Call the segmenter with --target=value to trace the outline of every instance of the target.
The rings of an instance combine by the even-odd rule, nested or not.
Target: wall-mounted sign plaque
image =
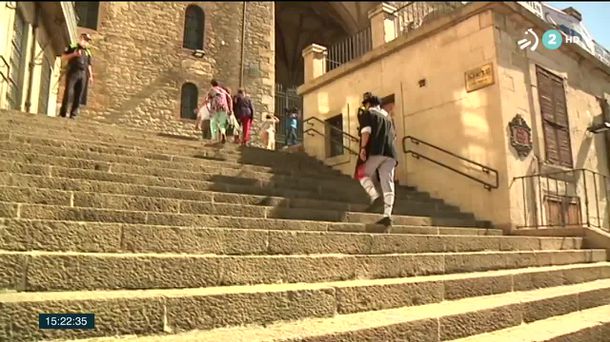
[[[465,77],[466,91],[471,92],[488,86],[494,84],[493,66],[492,62],[481,67],[474,69],[465,72]]]

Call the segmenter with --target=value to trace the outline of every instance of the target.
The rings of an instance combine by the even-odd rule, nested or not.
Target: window
[[[342,113],[338,115],[333,117],[326,120],[326,130],[325,135],[327,138],[327,145],[328,157],[332,157],[344,154],[343,134],[343,120]]]
[[[49,59],[45,57],[43,58],[41,74],[40,92],[39,96],[38,111],[39,114],[48,114],[48,107],[50,88],[52,69]]]
[[[80,27],[83,27],[95,30],[97,30],[98,23],[99,7],[99,2],[76,2],[75,9],[78,17],[78,21],[77,25]]]
[[[203,49],[205,19],[203,10],[199,6],[193,5],[189,5],[186,10],[184,26],[183,47],[186,48],[195,50],[196,49]]]
[[[543,131],[545,142],[545,149],[546,161],[550,164],[569,168],[573,168],[573,163],[571,145],[569,131],[569,124],[563,80],[559,77],[537,66],[537,82],[542,121]]]
[[[195,109],[197,108],[198,98],[198,90],[196,86],[192,83],[185,83],[181,89],[181,113],[180,115],[181,119],[188,119],[195,120],[197,115],[196,116]]]
[[[579,197],[551,196],[545,196],[545,201],[547,224],[549,226],[557,226],[580,225],[581,221],[581,213],[578,201]]]
[[[20,10],[17,10],[15,16],[13,30],[13,34],[11,40],[11,53],[9,58],[10,62],[10,80],[7,100],[11,109],[21,110],[22,98],[23,81],[26,62],[26,52],[25,48],[27,37],[27,24]]]

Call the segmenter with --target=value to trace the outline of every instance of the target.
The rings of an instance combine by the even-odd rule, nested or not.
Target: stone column
[[[397,37],[395,23],[393,14],[396,10],[396,7],[384,2],[369,11],[368,15],[371,25],[372,47],[375,48],[393,40]]]
[[[315,44],[311,44],[303,50],[302,55],[304,59],[304,83],[307,83],[316,78],[321,76],[326,73],[326,57],[328,53],[326,47],[319,45]]]

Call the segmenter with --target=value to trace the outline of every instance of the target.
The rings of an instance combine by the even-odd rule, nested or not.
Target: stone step
[[[23,131],[34,132],[38,134],[48,135],[50,131],[53,132],[59,132],[64,136],[70,136],[90,141],[95,138],[96,140],[115,143],[120,142],[132,142],[131,146],[135,145],[140,146],[156,146],[172,148],[187,148],[208,149],[213,150],[221,146],[226,154],[238,154],[242,151],[241,147],[233,143],[229,143],[222,145],[198,139],[184,139],[184,137],[172,137],[166,134],[154,132],[138,131],[131,128],[127,128],[111,125],[106,125],[95,122],[87,122],[83,121],[77,122],[66,122],[66,120],[55,118],[36,118],[39,120],[24,120],[16,116],[8,116],[0,115],[0,120],[3,124],[2,127],[6,127],[6,131],[18,132]],[[255,148],[248,148],[248,152],[255,153],[261,157],[276,155],[278,151],[270,151],[265,149]],[[298,159],[304,155],[295,154],[286,157],[290,159]],[[316,159],[309,160],[315,162],[321,165]],[[37,124],[32,124],[38,121]]]
[[[199,215],[161,214],[111,210],[75,208],[0,202],[0,217],[11,218],[34,219],[81,222],[92,223],[96,222],[105,223],[147,224],[158,226],[191,227],[257,229],[315,231],[358,232],[380,233],[384,231],[378,226],[364,223],[326,222],[306,220],[240,217],[213,215]],[[391,233],[404,234],[463,235],[503,235],[502,230],[489,228],[442,225],[401,225],[395,223],[392,227]],[[53,215],[53,210],[59,210],[63,211]]]
[[[0,149],[8,151],[20,151],[30,153],[53,155],[60,157],[95,160],[113,163],[130,163],[138,165],[193,171],[200,171],[204,169],[237,169],[252,172],[274,173],[280,175],[288,175],[306,177],[320,177],[320,172],[311,172],[307,173],[307,169],[301,170],[284,169],[236,163],[231,161],[218,161],[211,159],[206,160],[202,158],[154,153],[139,150],[81,144],[62,146],[50,146],[37,144],[41,138],[24,136],[20,142],[4,141]],[[348,177],[330,175],[325,175],[325,179],[334,179],[348,182]]]
[[[40,204],[48,204],[47,190],[94,192],[92,193],[139,196],[167,199],[183,200],[252,205],[262,205],[293,208],[306,208],[361,212],[367,208],[369,204],[359,203],[350,203],[309,198],[302,198],[275,196],[270,191],[265,195],[218,192],[216,191],[194,190],[103,181],[73,179],[61,177],[52,177],[24,174],[14,174],[0,172],[0,200],[7,200],[7,198],[14,198],[16,202],[24,202]],[[402,213],[403,208],[429,208],[446,213],[458,212],[458,208],[430,200],[413,198],[408,200],[400,199],[395,200],[394,212],[398,214]],[[30,190],[18,190],[14,187],[25,188]],[[261,188],[262,193],[267,192]]]
[[[212,174],[210,181],[195,179],[186,179],[156,176],[148,174],[135,174],[100,171],[93,169],[70,168],[41,164],[28,164],[0,160],[0,172],[4,174],[14,174],[35,175],[56,178],[64,178],[78,180],[103,181],[107,182],[184,189],[202,191],[209,191],[287,197],[295,197],[357,203],[369,203],[366,195],[351,197],[339,190],[331,192],[327,191],[322,192],[320,188],[295,187],[291,184],[282,184],[288,187],[273,187],[280,184],[279,182],[272,182],[254,179],[224,178],[220,175],[217,180]],[[415,194],[402,199],[418,198],[423,200],[427,198]]]
[[[381,218],[381,214],[376,214],[297,208],[228,204],[224,203],[182,202],[180,213],[172,212],[153,211],[126,210],[82,207],[6,202],[0,202],[0,214],[8,218],[18,218],[96,222],[105,222],[185,226],[199,225],[215,227],[221,216],[231,220],[241,220],[245,218],[258,219],[263,223],[268,219],[299,220],[314,223],[319,222],[339,222],[372,224]],[[394,215],[393,222],[397,225],[424,226],[444,226],[477,227],[477,223],[473,220],[449,217],[435,217]]]
[[[215,169],[211,167],[202,167],[196,171],[192,171],[180,169],[172,169],[126,163],[111,163],[103,161],[61,157],[50,155],[17,151],[0,151],[0,156],[4,163],[16,162],[23,163],[48,165],[72,168],[87,169],[109,172],[138,174],[181,179],[229,181],[243,183],[251,183],[255,180],[265,181],[273,185],[291,187],[297,189],[316,189],[337,190],[337,184],[345,191],[356,194],[360,193],[364,196],[364,192],[358,183],[349,180],[340,182],[331,179],[327,180],[322,177],[309,177],[289,176],[271,173],[250,172],[238,169]]]
[[[6,186],[0,185],[0,201],[21,203],[55,205],[77,207],[88,207],[104,209],[152,211],[201,214],[200,208],[214,204],[244,205],[249,206],[255,205],[269,207],[324,211],[333,211],[340,215],[347,212],[366,212],[367,204],[353,204],[338,202],[280,197],[271,197],[220,193],[222,192],[194,192],[202,197],[194,199],[167,198],[157,193],[147,197],[146,191],[136,193],[137,195],[118,193],[57,190],[15,186]],[[398,215],[422,215],[436,217],[473,218],[451,209],[448,210],[432,203],[408,201],[401,201],[395,204],[393,214]]]
[[[366,200],[366,196],[361,186],[353,180],[328,179],[323,177],[305,177],[252,171],[230,168],[199,166],[191,170],[174,165],[174,168],[170,168],[165,165],[154,166],[147,160],[143,158],[131,158],[133,161],[112,162],[96,159],[89,159],[73,157],[66,157],[50,154],[23,152],[24,148],[16,150],[0,150],[0,156],[4,164],[14,162],[19,163],[43,165],[118,173],[136,174],[170,178],[224,182],[243,184],[250,184],[256,181],[263,181],[271,186],[278,187],[288,187],[301,190],[316,189],[321,192],[340,190],[344,192],[362,197]],[[396,196],[400,198],[409,197],[429,198],[429,194],[422,194],[411,191],[404,191]]]
[[[31,130],[37,133],[45,133],[51,131],[60,132],[65,135],[72,135],[76,137],[86,137],[86,133],[92,133],[96,139],[102,139],[110,142],[127,141],[131,141],[138,145],[142,145],[157,144],[161,146],[174,147],[207,147],[201,144],[203,142],[211,148],[221,145],[211,141],[202,140],[198,137],[194,138],[187,138],[164,133],[149,131],[138,131],[131,128],[127,128],[119,126],[112,126],[96,123],[88,123],[83,121],[77,122],[66,122],[66,120],[55,118],[42,118],[36,125],[34,121],[28,120],[24,120],[14,117],[0,115],[0,120],[3,124],[2,127],[6,127],[13,131]],[[239,145],[230,142],[224,145],[227,153],[238,153],[241,149]],[[262,156],[267,155],[271,155],[277,152],[259,148],[250,148],[251,151],[257,152]],[[293,156],[288,158],[298,157],[300,156]]]
[[[351,178],[341,175],[329,174],[323,171],[315,169],[309,169],[300,165],[287,163],[273,167],[245,164],[235,161],[221,159],[199,153],[188,154],[183,151],[179,154],[165,154],[155,150],[150,151],[146,150],[113,146],[95,145],[84,143],[73,143],[52,139],[44,139],[37,136],[33,137],[12,134],[9,141],[3,142],[3,150],[11,152],[20,152],[76,158],[129,164],[192,171],[201,171],[207,169],[228,169],[255,172],[263,172],[273,174],[311,178],[321,178],[344,182],[354,182]]]
[[[251,186],[253,185],[283,189],[290,191],[296,190],[309,192],[317,197],[322,193],[332,194],[333,198],[348,199],[357,198],[362,203],[367,202],[368,198],[358,183],[354,181],[339,181],[330,179],[320,178],[278,175],[267,173],[250,172],[238,169],[214,169],[202,167],[199,172],[177,169],[172,169],[123,163],[112,163],[94,160],[87,160],[13,151],[0,151],[0,157],[5,160],[0,161],[0,171],[20,170],[21,172],[37,174],[44,174],[52,172],[39,171],[43,169],[73,169],[69,172],[92,170],[94,174],[106,173],[151,176],[156,179],[163,178],[176,179],[190,181],[206,181],[216,183],[229,183],[233,185]],[[414,197],[424,199],[430,198],[428,194],[409,191],[397,192],[397,197],[406,199]]]
[[[563,286],[508,292],[477,297],[470,297],[427,304],[353,313],[333,315],[322,311],[326,306],[319,306],[311,296],[303,295],[299,297],[309,299],[310,306],[298,309],[314,312],[317,307],[320,311],[315,312],[319,317],[260,325],[248,325],[208,330],[193,330],[183,333],[179,331],[190,329],[195,321],[203,322],[207,317],[216,318],[203,313],[184,315],[179,304],[171,316],[164,316],[174,329],[164,330],[159,320],[139,320],[147,323],[128,326],[123,325],[110,333],[120,334],[125,330],[153,331],[167,335],[147,336],[126,336],[120,339],[114,337],[80,340],[80,342],[126,341],[153,342],[229,341],[234,342],[291,342],[380,341],[407,341],[430,342],[447,341],[546,319],[550,317],[589,309],[610,304],[610,279],[604,279]],[[236,303],[230,307],[237,312],[234,316],[220,316],[221,325],[236,319],[245,310]],[[154,315],[162,315],[164,311],[159,306],[170,310],[175,302],[182,304],[180,300],[173,299],[158,305]],[[205,300],[197,301],[186,301],[183,307],[194,307]],[[278,306],[283,309],[289,299],[280,299]],[[424,290],[416,296],[430,295]],[[267,315],[273,317],[275,311],[271,310]],[[600,301],[600,295],[606,295],[606,299]],[[96,332],[72,333],[82,335]],[[115,314],[109,315],[113,319],[118,319]],[[140,317],[134,314],[134,320]],[[32,309],[31,317],[35,315]]]
[[[192,154],[197,156],[201,159],[213,160],[234,160],[238,158],[241,163],[246,163],[250,160],[257,165],[261,165],[258,157],[249,155],[255,152],[263,152],[269,154],[268,157],[276,161],[282,161],[274,164],[274,168],[277,169],[290,164],[286,162],[287,160],[297,162],[300,166],[303,162],[312,164],[313,171],[308,167],[300,167],[301,171],[316,173],[331,177],[336,177],[343,180],[350,180],[351,176],[345,175],[338,171],[327,166],[322,162],[305,154],[296,154],[297,158],[294,158],[295,153],[282,153],[265,150],[254,149],[253,152],[248,149],[241,149],[230,145],[226,145],[221,148],[209,148],[203,147],[199,142],[189,149],[179,148],[180,154],[184,154],[187,149]],[[55,145],[69,146],[74,145],[79,146],[84,145],[85,150],[92,145],[91,141],[85,143],[73,140],[67,142],[63,140],[57,140],[57,135],[52,133],[45,129],[35,134],[30,126],[26,126],[23,130],[4,131],[5,139],[9,139],[9,141],[26,141],[31,143],[33,141],[47,145],[53,141]],[[117,147],[117,143],[107,142],[94,143],[101,148],[105,147],[110,150],[121,149],[129,151],[133,153],[134,149],[138,150],[137,146],[134,146],[132,139],[128,139],[122,143],[123,148]],[[140,148],[147,149],[151,149],[154,145],[147,143]],[[87,133],[81,137],[86,140],[91,138],[91,134]],[[415,190],[415,187],[401,186],[399,188]],[[158,154],[161,150],[157,147],[152,150]],[[229,154],[223,157],[223,153]],[[235,157],[241,153],[241,157]],[[286,154],[292,157],[283,156]]]
[[[23,131],[41,136],[58,136],[48,132],[50,128],[56,132],[61,132],[63,137],[71,136],[81,140],[91,141],[92,138],[107,142],[116,143],[126,142],[129,147],[136,145],[148,147],[153,146],[157,148],[176,147],[182,151],[186,148],[194,148],[198,151],[205,150],[216,152],[222,147],[222,153],[235,156],[242,155],[244,151],[259,159],[277,159],[279,151],[273,151],[257,148],[248,148],[244,149],[234,144],[229,143],[224,145],[216,146],[189,139],[175,138],[169,138],[159,133],[140,131],[129,128],[124,128],[113,125],[106,125],[94,122],[81,121],[77,123],[69,122],[55,118],[35,118],[34,121],[38,121],[40,125],[32,125],[32,119],[26,116],[18,115],[0,115],[0,122],[4,121],[8,132],[18,132]],[[321,167],[329,173],[341,175],[339,171],[326,167],[321,161],[309,157],[304,153],[282,153],[282,159],[304,161],[316,168]]]
[[[285,231],[269,229],[239,229],[159,226],[132,224],[102,223],[17,219],[4,219],[0,224],[0,249],[19,251],[44,250],[49,251],[103,252],[122,253],[181,253],[231,255],[278,255],[339,253],[343,254],[371,254],[504,251],[576,250],[583,247],[583,238],[542,238],[534,237],[457,235],[463,231],[455,229],[456,235],[434,235],[437,231],[420,231],[416,234],[371,234],[325,231]]]
[[[530,323],[493,332],[451,341],[454,342],[481,342],[485,341],[502,342],[566,342],[570,341],[587,342],[599,342],[610,341],[610,305],[596,307],[536,321]]]
[[[563,250],[559,251],[509,251],[442,253],[406,253],[386,255],[346,255],[340,254],[223,256],[203,254],[141,253],[99,253],[32,251],[0,251],[0,289],[22,291],[65,291],[131,289],[163,289],[282,283],[302,283],[364,279],[375,279],[458,273],[543,266],[552,266],[607,261],[607,250]]]
[[[28,135],[37,137],[39,141],[58,141],[66,145],[99,145],[116,148],[153,151],[165,154],[185,154],[213,160],[223,160],[255,165],[274,167],[278,168],[291,166],[330,175],[339,176],[339,172],[328,167],[316,159],[307,156],[277,151],[272,152],[255,148],[243,147],[234,152],[225,145],[215,146],[208,146],[203,142],[199,142],[199,146],[183,145],[169,145],[164,142],[138,142],[131,139],[120,140],[102,135],[97,136],[90,133],[74,133],[41,131],[37,132],[30,127],[24,127],[25,132],[21,132],[13,127],[7,127],[3,130],[0,130],[0,134],[5,141],[22,141]],[[61,139],[57,139],[60,133]]]

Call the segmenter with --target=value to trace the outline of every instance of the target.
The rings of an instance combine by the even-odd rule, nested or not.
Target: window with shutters
[[[9,59],[10,66],[9,83],[9,88],[7,96],[8,104],[11,109],[21,110],[22,94],[26,61],[26,56],[27,24],[20,10],[17,10],[15,16],[13,28],[13,34],[11,38],[11,53]]]
[[[43,58],[41,74],[40,92],[39,96],[38,111],[39,114],[48,114],[48,105],[50,92],[50,88],[52,69],[51,63],[48,58]]]
[[[204,36],[205,18],[204,11],[199,6],[193,5],[189,5],[186,10],[185,15],[183,43],[184,48],[196,50],[197,49],[203,49]]]
[[[325,135],[327,138],[327,156],[332,157],[344,154],[343,133],[343,118],[342,113],[326,120],[326,130]]]
[[[181,119],[186,119],[195,120],[197,116],[195,112],[197,107],[198,99],[198,90],[196,85],[192,83],[184,83],[181,89],[181,111],[180,115]]]
[[[550,164],[569,168],[573,168],[573,161],[569,129],[569,121],[567,111],[566,98],[563,80],[559,77],[542,68],[537,66],[537,83],[541,113],[543,133],[544,137],[546,162]]]
[[[99,9],[99,2],[76,2],[75,6],[75,10],[77,14],[78,19],[77,26],[97,30],[98,23]]]
[[[581,225],[581,214],[579,202],[579,197],[559,196],[545,196],[545,202],[547,225],[550,226],[558,226]]]

